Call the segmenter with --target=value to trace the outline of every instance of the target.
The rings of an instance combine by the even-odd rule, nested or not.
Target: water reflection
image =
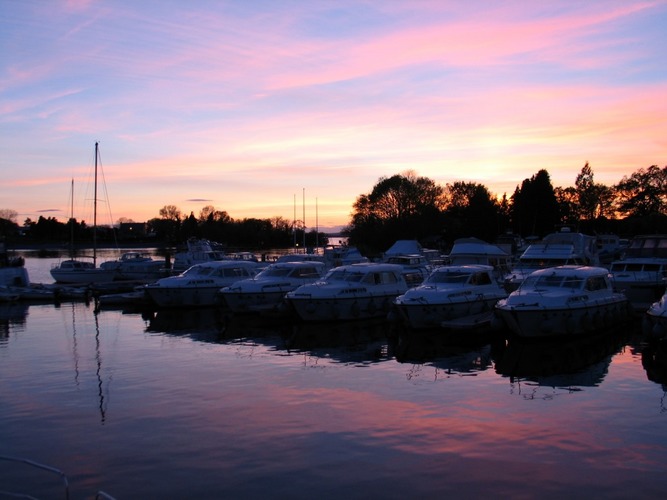
[[[489,368],[491,364],[491,341],[488,335],[481,335],[469,332],[453,335],[443,331],[419,332],[409,330],[400,332],[396,337],[396,343],[395,352],[397,361],[401,363],[411,363],[416,366],[427,364],[436,368],[440,373],[464,375],[474,375]]]
[[[390,360],[394,354],[390,352],[387,338],[388,324],[385,320],[366,320],[362,321],[335,323],[296,323],[291,326],[285,340],[285,348],[292,352],[303,352],[315,357],[326,358],[335,362],[364,364]]]
[[[643,367],[649,380],[663,386],[663,390],[667,390],[667,339],[652,339],[643,347],[641,358]]]
[[[497,373],[509,377],[513,381],[525,379],[543,386],[566,388],[573,390],[577,388],[598,386],[606,376],[614,354],[618,353],[628,338],[628,331],[620,328],[593,335],[571,338],[541,339],[523,339],[512,337],[505,342],[495,345],[493,354]]]
[[[15,327],[24,327],[25,325],[29,307],[27,304],[20,302],[9,302],[7,303],[0,303],[0,346],[4,344],[9,337],[10,331],[18,329]]]
[[[143,313],[144,319],[148,321],[147,332],[156,333],[166,333],[186,336],[201,342],[220,342],[225,325],[225,318],[220,309],[211,307],[209,308],[177,309],[166,309]]]

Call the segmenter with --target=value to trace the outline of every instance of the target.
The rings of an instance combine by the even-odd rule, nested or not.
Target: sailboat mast
[[[95,160],[94,183],[94,190],[93,207],[94,211],[93,216],[93,263],[96,267],[97,247],[97,200],[98,168],[98,142],[95,142]]]
[[[70,259],[73,259],[75,254],[74,247],[74,190],[74,180],[72,177],[71,181],[70,200],[70,217],[69,221],[70,227]]]

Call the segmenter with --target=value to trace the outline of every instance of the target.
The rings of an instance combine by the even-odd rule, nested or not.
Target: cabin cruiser
[[[421,285],[410,289],[394,300],[394,306],[403,322],[410,328],[417,329],[439,328],[444,326],[443,322],[475,316],[485,312],[491,312],[498,300],[507,297],[505,290],[494,278],[492,265],[450,265],[436,268]]]
[[[644,313],[654,302],[659,301],[665,290],[667,273],[667,235],[640,235],[632,239],[622,258],[611,263],[610,270],[613,276],[616,289],[625,293],[636,312]]]
[[[543,337],[559,335],[580,335],[594,332],[620,324],[630,318],[629,304],[625,295],[614,291],[609,271],[601,267],[567,265],[533,271],[524,281],[518,289],[497,303],[495,309],[497,315],[514,334],[521,337]]]
[[[644,319],[643,328],[645,332],[654,337],[663,338],[667,335],[667,291],[665,291],[660,299],[652,304],[645,312]]]
[[[23,257],[10,255],[7,249],[4,241],[0,241],[0,286],[13,286],[26,287],[30,285],[28,273],[25,267],[25,261]]]
[[[152,282],[168,275],[167,261],[153,259],[150,254],[145,252],[130,251],[122,254],[120,258],[116,260],[103,262],[100,266],[101,269],[116,271],[115,280]]]
[[[83,285],[88,285],[98,283],[109,283],[117,279],[119,272],[115,269],[105,269],[96,266],[94,260],[90,261],[71,258],[62,261],[51,268],[50,273],[55,281],[62,284]]]
[[[234,313],[253,313],[277,311],[283,303],[284,295],[302,285],[310,283],[322,278],[325,273],[325,266],[324,262],[308,261],[288,261],[274,263],[261,271],[256,276],[238,281],[220,290],[220,295],[226,307]]]
[[[423,247],[415,240],[397,240],[383,255],[382,261],[386,263],[400,265],[403,269],[404,277],[409,287],[420,285],[430,273],[434,267],[423,252]]]
[[[223,260],[202,263],[194,265],[181,274],[160,279],[156,282],[145,286],[145,291],[153,302],[162,307],[210,306],[218,304],[219,298],[218,293],[221,288],[228,286],[237,281],[255,276],[259,270],[259,264],[254,262],[239,260]]]
[[[494,278],[499,281],[503,280],[511,268],[511,255],[497,245],[488,243],[478,238],[471,237],[456,239],[448,256],[448,263],[454,265],[459,265],[478,264],[492,266]]]
[[[197,264],[225,260],[230,260],[220,245],[205,239],[190,238],[186,243],[188,249],[175,253],[173,268],[174,271],[181,272]]]
[[[404,269],[400,265],[384,263],[359,263],[332,268],[323,279],[310,284],[303,285],[285,295],[286,301],[302,321],[329,321],[366,319],[386,317],[395,298],[409,289],[408,285],[404,277]]]
[[[572,231],[568,227],[564,227],[558,232],[552,233],[544,237],[541,241],[533,243],[527,247],[509,273],[505,276],[504,285],[507,291],[511,292],[517,289],[523,280],[535,270],[567,265],[590,266],[599,266],[599,260],[595,237]]]

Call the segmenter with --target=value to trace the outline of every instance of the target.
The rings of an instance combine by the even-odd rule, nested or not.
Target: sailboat
[[[96,141],[95,146],[94,206],[93,237],[93,253],[92,262],[79,260],[74,258],[73,231],[72,232],[70,251],[70,258],[61,262],[50,270],[51,275],[57,283],[85,285],[96,283],[104,283],[113,282],[118,272],[114,269],[104,269],[97,267],[97,238],[96,234],[97,224],[97,190],[99,146]],[[70,222],[73,228],[74,217],[73,214],[73,180],[72,183],[72,201]]]

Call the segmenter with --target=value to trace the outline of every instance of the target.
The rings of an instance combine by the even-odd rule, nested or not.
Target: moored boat
[[[654,337],[663,338],[667,336],[667,291],[665,291],[660,299],[652,304],[645,312],[643,320],[643,328],[645,332]]]
[[[163,278],[154,283],[146,285],[145,291],[158,306],[165,307],[209,306],[218,304],[219,299],[218,292],[222,288],[230,285],[239,280],[255,276],[259,269],[259,263],[240,260],[222,260],[202,263],[194,265],[180,275]]]
[[[190,238],[186,243],[187,249],[177,252],[174,257],[173,270],[177,272],[182,272],[197,264],[225,260],[230,260],[220,245],[205,239]]]
[[[492,266],[494,278],[499,281],[503,280],[511,268],[511,255],[497,245],[488,243],[478,238],[471,237],[469,238],[462,238],[455,240],[454,244],[447,258],[449,264],[458,265],[479,264]]]
[[[277,262],[264,269],[254,277],[241,280],[221,289],[219,294],[227,308],[235,313],[262,313],[275,312],[281,307],[285,294],[304,284],[311,283],[323,277],[326,269],[324,262],[308,261],[293,261],[291,262]]]
[[[628,320],[631,314],[628,301],[624,294],[614,291],[609,271],[605,268],[589,266],[560,266],[535,271],[527,277],[518,289],[497,303],[495,309],[496,313],[512,332],[521,337],[544,337],[562,335],[583,335],[614,326]]]
[[[404,277],[404,269],[400,265],[384,263],[359,263],[332,268],[323,279],[310,284],[303,285],[285,295],[286,301],[302,321],[330,321],[368,319],[386,316],[390,310],[393,299],[408,290],[408,285]]]
[[[667,235],[640,235],[632,239],[622,258],[612,262],[610,268],[616,289],[626,295],[635,311],[642,314],[655,302],[659,301],[665,290],[667,273]]]
[[[564,227],[559,231],[545,236],[541,241],[533,243],[526,248],[505,278],[504,285],[507,291],[511,292],[517,289],[525,278],[536,270],[567,265],[590,266],[599,266],[599,260],[598,249],[595,241],[595,237],[572,231],[568,227]]]
[[[383,255],[383,262],[393,264],[400,265],[403,270],[403,274],[408,286],[416,286],[424,281],[434,267],[423,252],[423,247],[415,240],[397,240]]]
[[[153,259],[147,252],[129,251],[122,254],[119,259],[110,261],[103,262],[100,266],[101,269],[115,271],[115,280],[151,282],[167,276],[169,272],[166,260]]]
[[[507,297],[507,293],[494,278],[492,265],[451,265],[436,268],[421,285],[408,290],[394,300],[394,306],[403,322],[409,327],[415,329],[442,328],[444,323],[474,317],[484,312],[491,313],[498,300]]]

